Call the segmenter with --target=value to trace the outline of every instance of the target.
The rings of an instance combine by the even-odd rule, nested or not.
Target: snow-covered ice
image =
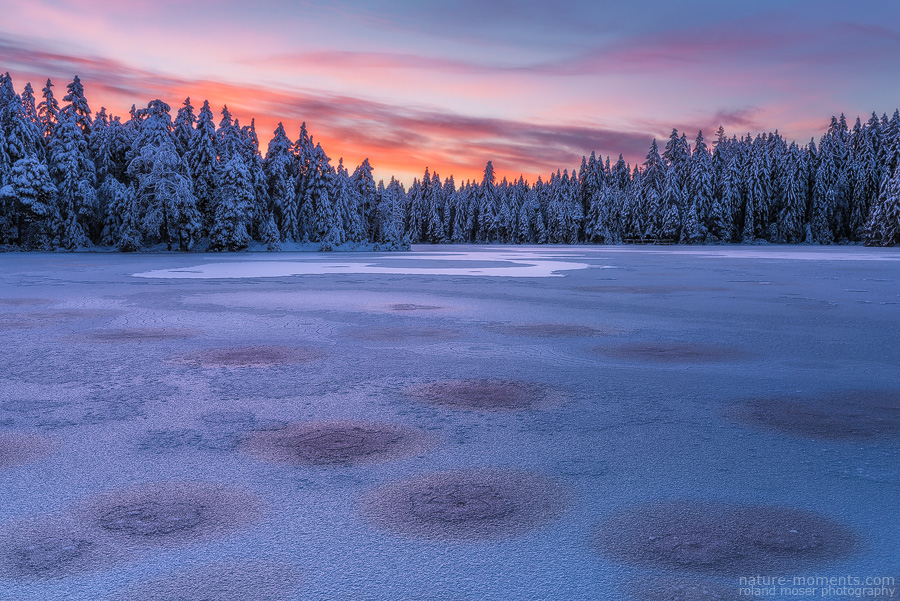
[[[164,599],[244,599],[249,586],[264,600],[452,600],[739,599],[740,576],[900,577],[900,515],[900,250],[853,247],[497,247],[419,246],[410,253],[256,254],[0,254],[0,601]]]

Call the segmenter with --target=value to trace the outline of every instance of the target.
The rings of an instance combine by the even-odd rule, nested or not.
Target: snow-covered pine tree
[[[359,200],[356,188],[352,184],[350,174],[343,164],[343,159],[339,158],[338,166],[335,172],[331,174],[329,194],[334,209],[336,222],[340,225],[335,231],[334,246],[339,245],[348,241],[356,243],[362,242],[366,239],[365,230],[358,207]]]
[[[703,241],[710,237],[717,241],[726,238],[729,234],[727,225],[721,204],[716,201],[714,193],[713,178],[713,160],[704,140],[702,131],[698,131],[693,151],[689,160],[689,190],[685,205],[693,204],[696,208],[698,220],[698,230]]]
[[[56,200],[57,191],[51,180],[48,170],[33,154],[16,161],[7,177],[7,184],[0,189],[0,244],[12,244],[27,249],[39,249],[48,250],[55,245],[54,240],[61,224],[61,220]]]
[[[805,234],[806,196],[805,184],[800,149],[793,142],[782,159],[780,172],[781,176],[780,188],[782,192],[782,201],[777,221],[779,242],[796,243],[802,242]]]
[[[189,142],[186,157],[186,161],[195,196],[197,200],[197,208],[201,216],[202,234],[208,233],[212,228],[215,217],[218,184],[218,172],[217,135],[209,102],[205,100],[198,116],[197,124]]]
[[[286,133],[282,123],[279,123],[274,132],[272,139],[269,143],[264,165],[264,171],[268,187],[269,213],[273,216],[273,220],[280,233],[281,240],[288,241],[297,241],[299,236],[297,196],[295,190],[294,175],[295,171],[294,164],[295,158],[292,152],[292,144]]]
[[[365,228],[365,235],[367,240],[374,241],[373,230],[375,226],[376,218],[376,187],[372,173],[372,168],[367,157],[354,171],[351,178],[352,183],[357,193],[359,201],[358,209],[359,209],[361,221]]]
[[[179,156],[183,157],[187,155],[194,132],[194,127],[197,120],[194,114],[194,108],[191,104],[190,97],[187,97],[179,110],[173,123],[174,129],[174,139]]]
[[[309,229],[310,241],[321,243],[320,251],[330,251],[339,244],[343,236],[341,225],[338,220],[330,193],[330,184],[334,174],[334,170],[327,155],[318,143],[314,149],[313,166],[306,191],[305,203],[309,208],[311,219]]]
[[[698,240],[687,240],[682,235],[682,220],[681,207],[684,203],[682,196],[682,187],[679,175],[677,174],[675,164],[669,163],[666,167],[666,173],[663,186],[663,193],[660,199],[657,212],[655,216],[656,223],[654,229],[656,239],[661,242],[670,243],[680,241],[693,244]],[[692,232],[684,232],[685,237],[689,234],[695,238],[700,236],[698,222]]]
[[[181,251],[190,250],[199,239],[201,232],[201,217],[187,166],[178,152],[174,137],[169,105],[158,99],[148,103],[147,115],[135,144],[139,153],[129,165],[128,173],[137,183],[136,193],[141,212],[141,225],[148,242],[163,242],[170,250],[175,243]]]
[[[423,189],[424,203],[424,217],[423,230],[424,239],[422,240],[433,244],[443,242],[445,238],[443,226],[443,214],[445,201],[443,195],[443,187],[439,176],[436,171],[432,176],[430,184]]]
[[[453,236],[453,231],[456,209],[459,200],[453,176],[444,180],[441,193],[444,200],[444,207],[442,215],[442,229],[444,233],[445,241],[450,241]]]
[[[885,246],[900,244],[900,163],[894,169],[892,176],[884,180],[877,203],[873,205],[867,228],[866,244]]]
[[[48,155],[51,175],[58,191],[58,204],[62,222],[62,230],[60,234],[60,244],[67,249],[83,248],[90,245],[89,235],[102,227],[102,218],[98,210],[99,205],[95,187],[95,167],[89,155],[88,143],[83,134],[77,118],[69,109],[62,109],[48,147]]]
[[[233,153],[221,169],[218,189],[218,201],[215,206],[215,217],[210,233],[210,249],[216,251],[234,251],[246,249],[250,241],[250,213],[255,197],[251,176],[240,153]]]
[[[41,131],[42,138],[46,141],[49,139],[58,120],[59,112],[59,105],[53,94],[52,89],[53,85],[50,79],[48,78],[45,86],[42,90],[42,100],[38,107],[39,126]]]
[[[73,118],[77,126],[81,129],[82,133],[85,138],[89,137],[90,130],[92,125],[92,113],[89,107],[80,78],[76,75],[71,83],[67,87],[67,93],[63,98],[63,102],[68,103],[62,107],[68,112],[70,118]]]
[[[294,143],[293,150],[296,160],[294,164],[295,170],[294,175],[295,189],[297,200],[297,219],[300,239],[308,241],[312,237],[311,224],[314,219],[312,207],[308,205],[306,201],[308,197],[307,190],[311,184],[316,168],[317,159],[313,139],[309,134],[305,123],[303,121],[298,139]]]
[[[658,222],[666,172],[665,166],[660,156],[656,140],[654,139],[643,164],[644,168],[640,180],[641,187],[638,206],[633,208],[641,214],[637,220],[632,216],[633,224],[641,223],[643,230],[639,233],[635,231],[635,237],[642,241],[648,238],[657,238],[656,226]]]

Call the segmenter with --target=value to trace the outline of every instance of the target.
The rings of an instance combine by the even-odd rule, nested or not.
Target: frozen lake
[[[103,600],[518,601],[795,599],[799,590],[769,590],[766,577],[858,577],[863,584],[833,591],[827,598],[891,598],[865,579],[900,578],[900,249],[789,247],[705,247],[701,248],[418,246],[411,253],[251,254],[0,254],[0,601]]]

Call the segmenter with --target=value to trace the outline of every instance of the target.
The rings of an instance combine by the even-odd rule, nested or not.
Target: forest
[[[407,188],[394,178],[376,183],[368,159],[351,171],[339,160],[335,165],[303,124],[295,140],[278,124],[263,156],[254,122],[242,126],[224,106],[217,122],[207,100],[197,112],[188,97],[172,118],[172,107],[157,98],[141,109],[132,106],[128,120],[90,109],[79,77],[68,84],[60,103],[49,79],[38,98],[30,82],[17,94],[8,72],[0,80],[0,250],[76,250],[83,249],[240,251],[257,242],[272,250],[308,242],[324,251],[364,244],[375,250],[398,250],[415,243],[590,244],[855,243],[886,246],[900,243],[900,111],[848,125],[844,116],[833,117],[822,137],[802,146],[775,133],[727,137],[721,126],[709,144],[700,132],[692,141],[674,129],[662,149],[654,139],[641,165],[589,155],[578,166],[529,181],[498,179],[489,160],[481,180],[458,183],[427,170]]]

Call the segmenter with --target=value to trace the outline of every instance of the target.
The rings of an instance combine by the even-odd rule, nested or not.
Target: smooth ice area
[[[522,251],[498,252],[404,253],[397,255],[384,255],[379,257],[377,262],[353,261],[360,253],[349,254],[345,262],[333,262],[323,261],[314,256],[304,261],[286,260],[260,260],[205,264],[182,268],[159,269],[135,274],[135,277],[154,278],[228,278],[282,277],[300,275],[345,274],[425,275],[514,277],[547,277],[560,276],[562,271],[585,269],[592,265],[571,261],[548,260],[554,255],[546,252]],[[446,266],[439,262],[455,262],[463,266]]]
[[[853,247],[569,247],[417,246],[409,253],[76,254],[0,253],[0,601],[204,601],[453,601],[740,600],[739,577],[900,577],[900,250]],[[645,507],[683,507],[703,526],[705,507],[752,507],[751,517],[808,512],[811,524],[838,524],[856,537],[854,549],[799,564],[789,561],[809,533],[756,529],[750,552],[732,539],[708,541],[702,528],[660,537],[658,552],[686,558],[684,570],[618,547],[629,533],[597,533],[604,523],[626,524]],[[688,563],[704,556],[726,555],[721,570]],[[766,599],[797,599],[777,592]],[[766,572],[743,574],[759,564]]]

